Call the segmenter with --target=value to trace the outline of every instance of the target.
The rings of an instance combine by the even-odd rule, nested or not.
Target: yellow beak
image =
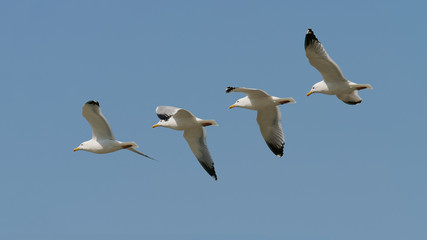
[[[229,109],[231,109],[235,107],[235,105],[231,105],[230,107],[229,105]]]
[[[307,96],[310,96],[313,92],[312,93],[311,91],[307,93]]]
[[[151,127],[153,128],[158,127],[160,125],[156,124]]]
[[[76,148],[72,151],[74,152],[80,150],[79,148]]]

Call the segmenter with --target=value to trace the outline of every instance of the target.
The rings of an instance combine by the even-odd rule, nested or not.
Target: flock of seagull
[[[363,102],[357,91],[364,89],[372,89],[371,85],[367,84],[357,84],[347,80],[343,75],[339,67],[329,56],[314,34],[311,28],[306,32],[304,47],[309,63],[321,73],[323,80],[315,84],[307,94],[308,96],[314,93],[321,93],[329,95],[335,95],[345,103],[353,105]],[[264,90],[240,87],[226,87],[226,93],[235,92],[241,92],[248,95],[239,99],[232,105],[229,108],[239,107],[257,111],[257,121],[262,135],[267,145],[275,155],[282,157],[285,143],[283,131],[281,125],[281,114],[278,106],[287,103],[295,103],[294,98],[281,98],[269,95]],[[169,106],[157,106],[156,113],[160,121],[152,127],[164,127],[184,131],[183,135],[191,150],[207,173],[217,181],[217,176],[215,171],[214,164],[206,143],[206,132],[204,127],[209,126],[217,126],[216,120],[205,120],[198,118],[186,109]],[[93,100],[85,103],[82,108],[82,115],[89,123],[92,129],[92,139],[81,143],[74,151],[82,150],[100,154],[113,152],[122,149],[126,149],[151,159],[155,160],[147,155],[137,150],[138,145],[134,142],[123,142],[116,140],[109,124],[102,113],[98,102]]]

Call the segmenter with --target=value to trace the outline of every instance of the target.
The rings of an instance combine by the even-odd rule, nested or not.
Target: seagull
[[[257,111],[257,121],[262,135],[267,145],[275,155],[282,157],[285,143],[284,136],[281,125],[281,114],[278,105],[289,103],[295,103],[294,98],[280,98],[271,96],[262,90],[242,87],[226,87],[226,93],[235,92],[242,92],[248,95],[238,100],[232,105],[229,108],[239,107]]]
[[[370,84],[357,84],[347,80],[344,76],[338,65],[330,58],[326,51],[316,37],[312,29],[308,29],[305,38],[305,50],[309,63],[321,73],[323,80],[313,85],[312,89],[307,94],[308,97],[313,93],[321,93],[329,95],[335,95],[346,104],[355,105],[361,103],[362,101],[358,94],[358,90],[367,89],[373,89]]]
[[[151,159],[154,160],[154,159],[136,150],[138,146],[135,142],[121,142],[115,139],[113,133],[109,124],[106,119],[101,112],[101,110],[98,102],[92,100],[85,103],[82,108],[82,114],[84,118],[88,121],[92,128],[92,139],[91,139],[80,144],[74,151],[82,150],[94,153],[101,154],[108,153],[123,149],[126,149]]]
[[[214,163],[209,152],[206,142],[206,132],[203,127],[212,125],[217,126],[219,125],[213,120],[203,120],[196,117],[189,111],[184,109],[170,106],[158,106],[156,109],[156,113],[160,120],[158,123],[152,126],[153,128],[158,127],[163,127],[170,128],[176,130],[182,130],[184,131],[183,135],[194,155],[195,155],[199,162],[209,175],[217,181],[217,176],[214,167]]]

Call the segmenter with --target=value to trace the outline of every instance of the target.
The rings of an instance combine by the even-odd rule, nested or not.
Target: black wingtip
[[[209,170],[206,169],[206,170],[212,178],[216,181],[217,181],[217,177],[214,167],[212,166],[213,167]]]
[[[306,48],[316,42],[319,42],[311,28],[308,28],[305,38],[305,42],[304,47]]]
[[[99,106],[99,102],[94,100],[89,100],[91,101],[86,102],[86,104],[95,105]]]
[[[355,102],[349,101],[342,101],[345,103],[351,105],[356,105],[361,103],[363,101],[361,100],[359,101],[353,101]]]
[[[226,86],[226,93],[228,93],[234,90],[236,87],[232,87],[228,86],[227,88]]]
[[[284,143],[280,145],[276,145],[271,143],[266,142],[271,151],[276,155],[280,157],[282,157],[284,152],[284,145],[285,145]]]
[[[214,178],[215,182],[217,179],[217,177],[214,166],[213,165],[211,166],[206,165],[205,163],[200,162],[200,163],[207,173],[213,178]]]
[[[166,121],[170,119],[172,115],[164,114],[157,114],[158,118],[162,120]]]

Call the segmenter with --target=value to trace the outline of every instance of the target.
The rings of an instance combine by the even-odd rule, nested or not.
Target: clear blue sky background
[[[354,240],[367,239],[427,239],[426,136],[427,109],[425,101],[427,56],[425,3],[421,1],[309,1],[0,1],[0,8],[0,134],[1,155],[0,166],[0,238],[9,240],[140,239],[234,239]],[[226,85],[260,88],[277,97],[293,97],[298,103],[281,106],[286,143],[284,158],[279,158],[270,153],[259,132],[254,111],[227,108],[244,94],[225,94]],[[309,97],[305,95],[322,76],[306,61],[303,45],[306,29],[311,27],[330,55],[339,65],[348,79],[358,83],[370,83],[375,89],[361,91],[362,104],[355,106],[346,105],[333,96],[316,94]],[[207,127],[208,143],[219,179],[216,183],[202,169],[179,132],[163,128],[150,128],[158,120],[154,110],[159,104],[186,108],[201,118],[217,120],[219,127]],[[73,148],[91,137],[91,127],[81,115],[82,104],[91,99],[98,100],[118,140],[138,142],[141,151],[160,160],[155,162],[128,151],[99,155],[87,152],[72,152]]]

